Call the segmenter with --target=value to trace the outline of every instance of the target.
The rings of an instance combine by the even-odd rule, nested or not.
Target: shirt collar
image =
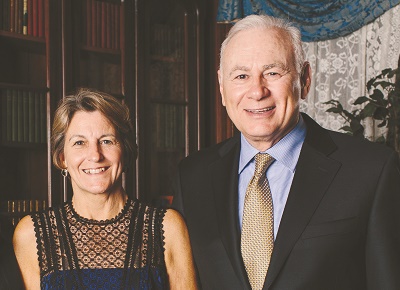
[[[296,166],[300,153],[302,145],[305,139],[306,133],[306,126],[301,115],[295,128],[286,135],[277,143],[272,147],[268,149],[262,153],[267,153],[273,157],[276,161],[281,163],[290,170],[294,173]],[[239,165],[239,175],[243,170],[250,162],[253,158],[259,151],[250,144],[245,137],[241,133],[241,147]]]

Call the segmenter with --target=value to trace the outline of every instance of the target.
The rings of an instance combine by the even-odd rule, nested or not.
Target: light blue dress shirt
[[[276,238],[282,216],[290,190],[300,153],[306,134],[306,127],[301,115],[299,121],[295,128],[271,148],[261,153],[267,153],[272,156],[275,160],[269,168],[266,173],[269,183],[271,191],[273,203],[274,217],[274,238]],[[240,227],[242,227],[242,220],[245,195],[247,187],[254,173],[255,167],[254,157],[259,151],[250,145],[244,136],[241,134],[241,148],[239,164],[239,182],[238,186],[239,196],[239,217]]]

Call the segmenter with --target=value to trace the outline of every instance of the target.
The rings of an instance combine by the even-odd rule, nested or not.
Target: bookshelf
[[[15,225],[22,216],[34,211],[39,210],[52,202],[48,185],[51,184],[52,170],[49,166],[48,151],[48,129],[49,115],[47,111],[51,109],[50,94],[50,88],[55,75],[50,77],[53,67],[49,63],[50,55],[49,42],[51,38],[49,27],[50,18],[48,12],[50,3],[46,0],[0,0],[2,15],[0,25],[0,107],[1,114],[0,123],[0,159],[3,165],[0,171],[0,181],[2,185],[0,189],[0,212],[8,213]]]
[[[195,1],[183,1],[171,0],[161,1],[149,0],[138,7],[139,15],[137,31],[138,42],[145,44],[138,52],[138,64],[147,69],[139,70],[139,91],[137,116],[139,157],[138,162],[138,191],[141,198],[157,204],[167,205],[171,202],[173,193],[172,185],[177,166],[180,160],[193,151],[199,148],[200,117],[198,111],[200,105],[199,100],[199,90],[200,76],[198,71],[200,54],[199,47],[199,27],[198,8]]]
[[[55,108],[61,98],[80,87],[91,87],[114,95],[127,104],[131,111],[139,150],[137,159],[128,172],[124,173],[124,185],[129,195],[158,204],[166,204],[171,201],[172,195],[171,183],[176,166],[183,157],[199,148],[201,139],[201,75],[202,61],[200,43],[199,0],[168,0],[164,1],[148,0],[129,1],[125,0],[0,0],[0,155],[2,166],[0,170],[0,212],[7,213],[15,223],[23,216],[33,211],[58,204],[71,197],[71,187],[64,185],[60,172],[52,165],[49,136]]]

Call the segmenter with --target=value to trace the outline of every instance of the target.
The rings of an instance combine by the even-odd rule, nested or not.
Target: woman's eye
[[[101,139],[100,144],[107,145],[111,145],[115,143],[111,140],[102,140]]]
[[[76,145],[80,146],[84,144],[84,141],[77,141],[73,144]]]

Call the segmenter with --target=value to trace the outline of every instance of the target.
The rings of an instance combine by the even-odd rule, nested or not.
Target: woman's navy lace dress
[[[41,289],[131,289],[169,289],[164,256],[164,239],[162,223],[166,210],[148,206],[137,201],[129,199],[121,213],[116,217],[110,220],[102,221],[89,220],[79,216],[74,210],[71,202],[67,202],[61,207],[57,207],[32,215],[35,228],[40,268]]]

